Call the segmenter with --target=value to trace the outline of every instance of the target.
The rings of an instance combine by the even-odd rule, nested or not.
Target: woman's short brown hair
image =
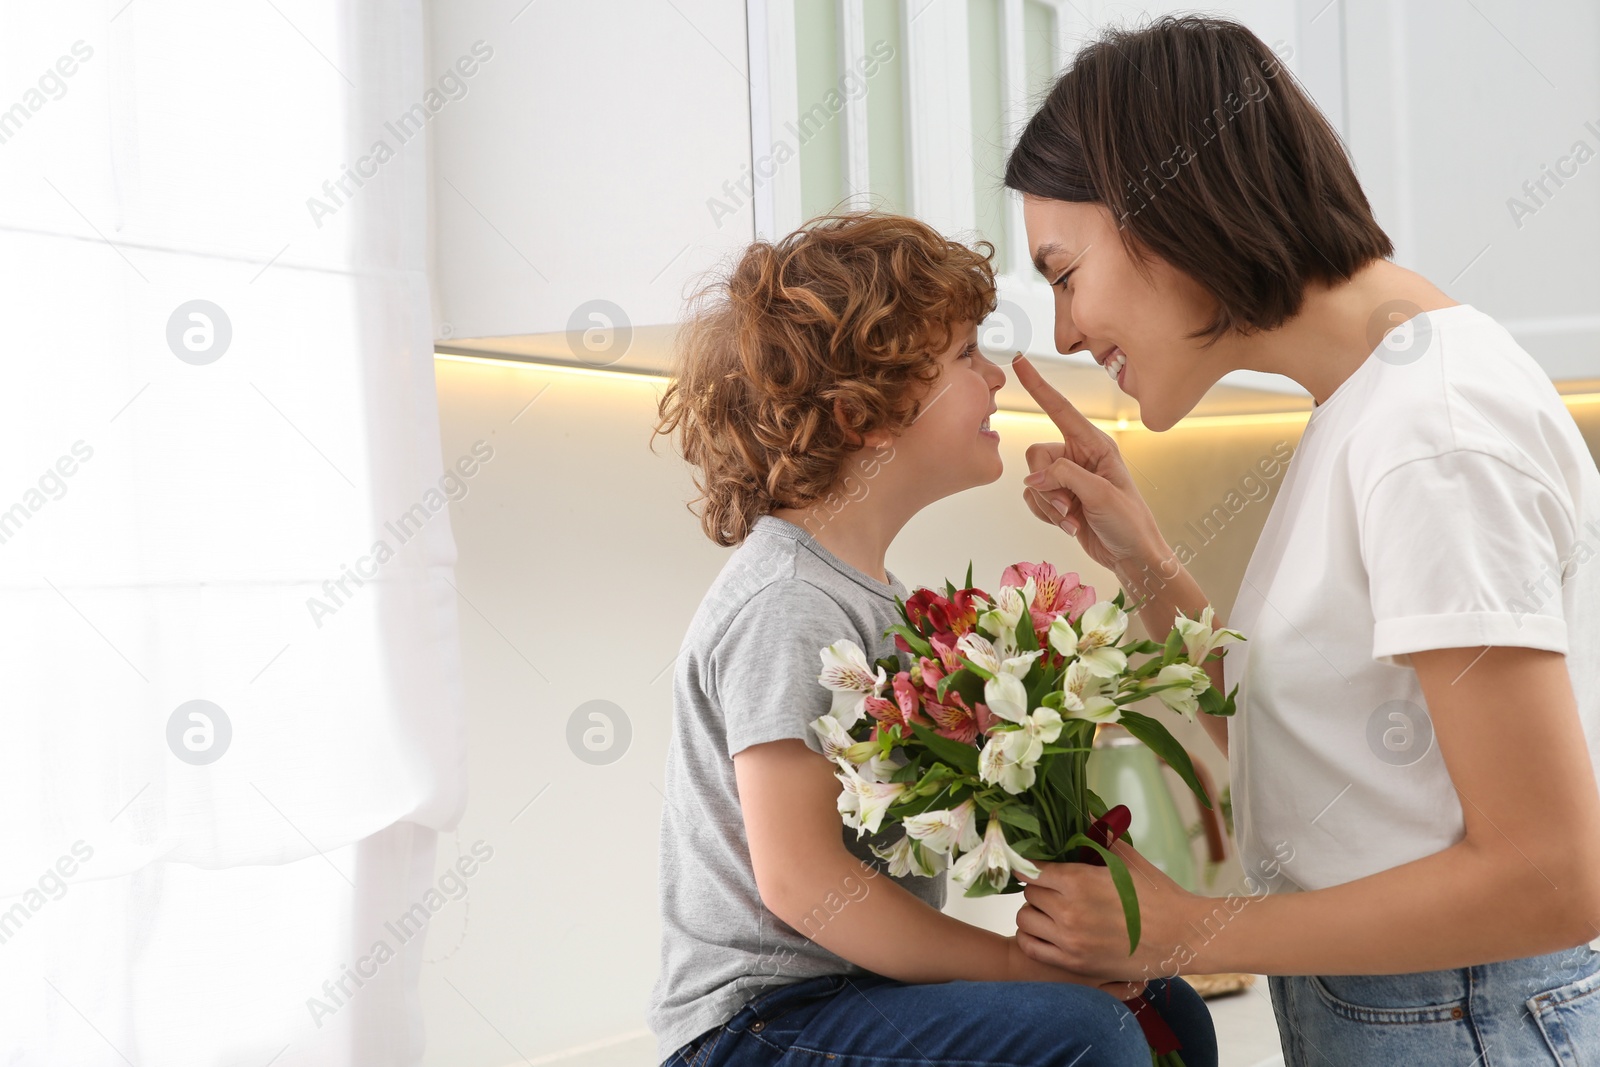
[[[953,343],[955,327],[984,320],[996,305],[990,244],[979,242],[982,253],[944,238],[916,219],[870,211],[817,218],[774,243],[759,240],[748,247],[730,271],[698,289],[677,339],[678,371],[659,402],[655,436],[677,432],[683,457],[696,468],[700,524],[709,537],[724,547],[742,542],[756,519],[778,507],[802,507],[827,495],[867,433],[881,429],[899,434],[915,419],[928,387],[939,375],[938,356]]]
[[[1269,46],[1236,21],[1200,16],[1165,16],[1144,27],[1109,29],[1080,51],[1027,124],[1006,164],[1005,186],[1046,199],[1104,204],[1118,224],[1124,245],[1141,265],[1151,252],[1194,278],[1219,305],[1213,320],[1195,335],[1210,344],[1229,332],[1276,328],[1299,311],[1307,282],[1342,282],[1369,261],[1393,255],[1392,244],[1373,216],[1338,135]]]

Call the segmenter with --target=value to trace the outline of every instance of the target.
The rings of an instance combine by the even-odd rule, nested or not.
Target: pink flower
[[[886,698],[877,696],[868,696],[865,701],[865,711],[873,718],[887,725],[902,724],[903,720],[900,710],[896,703]]]
[[[920,698],[907,670],[895,674],[892,684],[893,691],[903,719],[907,724],[917,720],[920,703]]]
[[[957,638],[951,634],[936,633],[929,638],[930,643],[938,657],[946,674],[952,673],[963,668],[961,656],[957,649]]]
[[[1033,563],[1021,562],[1008,567],[1002,577],[1002,584],[1022,588],[1031,576],[1035,583],[1035,594],[1031,607],[1031,614],[1036,633],[1046,634],[1053,619],[1065,613],[1069,621],[1076,621],[1081,614],[1096,602],[1094,587],[1081,584],[1077,572],[1058,572],[1049,562]],[[1041,638],[1041,647],[1045,647]]]
[[[947,692],[944,703],[931,698],[926,701],[925,709],[930,718],[936,723],[935,734],[967,744],[973,744],[979,732],[979,719],[976,713],[968,707],[959,693],[952,689]]]

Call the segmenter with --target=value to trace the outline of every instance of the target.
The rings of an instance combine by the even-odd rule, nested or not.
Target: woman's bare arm
[[[1241,971],[1272,975],[1412,973],[1546,954],[1589,941],[1600,933],[1600,797],[1566,664],[1561,653],[1513,647],[1443,649],[1412,654],[1438,744],[1459,798],[1464,820],[1463,839],[1436,853],[1329,888],[1248,897],[1208,898],[1189,893],[1120,842],[1112,846],[1135,866],[1146,928],[1135,957],[1129,959],[1119,903],[1106,871],[1075,864],[1044,864],[1018,917],[1024,949],[1043,962],[1123,975]],[[1306,823],[1304,834],[1329,832]],[[1381,835],[1384,826],[1373,824],[1365,832]]]

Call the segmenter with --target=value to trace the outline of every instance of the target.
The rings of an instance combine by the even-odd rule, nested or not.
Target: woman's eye
[[[1067,281],[1075,271],[1069,271],[1066,272],[1053,283],[1056,287],[1060,287],[1064,289]]]

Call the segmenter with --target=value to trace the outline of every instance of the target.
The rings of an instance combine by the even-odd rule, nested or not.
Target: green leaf
[[[1140,701],[1161,691],[1178,688],[1187,688],[1189,684],[1186,680],[1150,686],[1146,686],[1111,697],[1114,704],[1123,705]]]
[[[1108,806],[1094,791],[1085,789],[1091,814],[1097,819],[1105,815],[1109,808]]]
[[[1135,712],[1124,710],[1119,723],[1172,767],[1189,786],[1201,803],[1209,810],[1212,806],[1210,799],[1195,773],[1191,759],[1181,745],[1158,720]]]
[[[884,636],[898,635],[902,637],[913,651],[923,657],[934,658],[934,652],[931,645],[919,634],[913,629],[905,625],[895,624],[885,629]]]
[[[972,562],[969,558],[969,565],[966,572],[964,588],[972,588],[972,573],[973,567]]]
[[[1051,858],[1046,851],[1040,838],[1032,836],[1028,836],[1009,842],[1013,850],[1028,859],[1049,862]]]
[[[1214,686],[1199,695],[1198,702],[1200,709],[1208,714],[1224,717],[1232,716],[1236,711],[1235,698],[1238,688],[1236,684],[1234,688],[1225,698]]]
[[[965,668],[984,681],[991,680],[994,676],[992,672],[975,664],[964,655],[958,655]]]
[[[1142,639],[1136,642],[1119,647],[1126,655],[1151,654],[1163,651],[1163,646],[1151,640]]]
[[[925,795],[938,792],[946,786],[941,785],[949,779],[957,777],[958,771],[944,763],[935,763],[917,782],[913,791],[918,795]]]
[[[946,598],[949,599],[953,599],[957,591],[951,582],[947,578],[945,582]]]
[[[1039,646],[1033,627],[1031,611],[1025,609],[1017,621],[1015,636],[1019,650],[1025,652],[1038,650]]]
[[[969,774],[976,774],[978,765],[978,753],[973,747],[941,736],[920,723],[910,723],[911,727],[917,739],[939,759],[960,771]]]
[[[1183,654],[1184,646],[1181,632],[1175,627],[1168,635],[1163,647],[1162,666],[1173,663]]]
[[[1064,845],[1068,848],[1081,845],[1091,848],[1104,859],[1122,904],[1130,941],[1130,957],[1136,949],[1141,935],[1141,921],[1137,897],[1130,872],[1120,856],[1082,834],[1075,834]]]
[[[974,879],[963,895],[970,898],[982,897],[999,894],[1003,891],[992,887],[987,879],[980,877]]]
[[[1036,835],[1042,832],[1038,818],[1024,805],[1014,803],[999,807],[995,814],[1002,822],[1012,825]]]

